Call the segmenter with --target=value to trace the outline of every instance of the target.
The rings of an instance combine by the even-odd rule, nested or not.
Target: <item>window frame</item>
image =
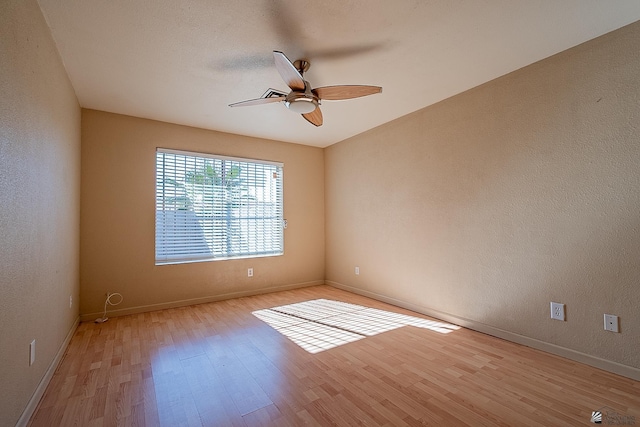
[[[269,160],[235,157],[200,152],[180,150],[157,147],[154,155],[155,165],[155,192],[154,251],[155,265],[168,265],[201,262],[219,261],[252,258],[283,256],[284,254],[284,163]],[[275,246],[277,250],[271,250],[261,253],[244,251],[234,255],[228,251],[222,256],[216,256],[208,241],[210,254],[204,256],[195,254],[175,256],[165,255],[159,257],[159,236],[163,236],[165,243],[167,238],[166,225],[166,216],[164,212],[177,212],[181,209],[160,209],[159,203],[165,203],[167,193],[164,188],[160,189],[160,183],[167,179],[166,173],[161,178],[159,168],[160,154],[166,154],[191,158],[195,165],[199,159],[208,159],[225,162],[245,164],[254,167],[275,167],[275,172],[279,173],[274,184],[275,204],[276,225],[268,227],[270,231],[277,230],[276,236],[269,241]],[[165,227],[163,232],[159,230],[159,224],[162,220]],[[201,231],[205,231],[199,219],[197,223]],[[239,218],[237,220],[249,220],[258,218]],[[198,216],[195,210],[187,209],[181,210],[193,212]],[[225,232],[229,232],[229,224],[226,223]],[[206,230],[212,232],[216,229],[212,226]],[[260,187],[254,183],[252,190]],[[166,250],[166,246],[161,246],[162,249]],[[174,172],[178,169],[174,166]],[[264,224],[268,221],[263,219]],[[272,217],[269,221],[274,221]]]

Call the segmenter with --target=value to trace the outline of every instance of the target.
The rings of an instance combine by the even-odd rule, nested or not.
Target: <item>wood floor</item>
[[[308,352],[253,315],[253,311],[320,298],[342,301],[428,319],[415,313],[326,286],[303,289],[115,318],[103,324],[81,323],[32,420],[30,426],[228,426],[368,425],[373,426],[589,425],[592,412],[604,407],[603,413],[640,424],[640,383],[562,358],[465,329],[445,333],[412,326],[402,327],[313,354]]]

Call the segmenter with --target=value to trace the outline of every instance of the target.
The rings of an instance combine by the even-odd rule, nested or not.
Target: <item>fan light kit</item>
[[[318,100],[311,98],[307,98],[303,96],[296,96],[289,100],[285,100],[285,104],[288,109],[297,113],[304,114],[310,113],[314,111],[318,106]]]
[[[270,90],[261,98],[230,104],[230,107],[248,106],[279,102],[283,102],[288,109],[303,116],[309,122],[316,126],[321,126],[323,122],[322,113],[319,106],[321,100],[341,100],[357,98],[382,92],[382,88],[378,86],[352,85],[328,86],[312,89],[308,81],[304,80],[303,75],[310,67],[310,63],[305,60],[298,60],[292,63],[282,52],[273,51],[275,65],[280,75],[291,90],[287,95]]]

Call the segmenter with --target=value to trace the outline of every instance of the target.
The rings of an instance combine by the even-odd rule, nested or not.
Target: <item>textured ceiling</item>
[[[432,0],[263,0],[38,0],[82,107],[216,130],[324,147],[419,109],[640,19],[640,0]],[[339,84],[382,85],[384,93],[347,101],[323,101],[324,126],[316,128],[280,103],[231,109],[228,104],[261,96],[268,88],[287,90],[273,63],[272,50],[281,50],[292,60],[306,57],[312,64],[305,77],[314,87]]]

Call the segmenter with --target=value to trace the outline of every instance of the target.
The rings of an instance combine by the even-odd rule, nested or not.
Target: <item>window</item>
[[[227,157],[162,149],[156,150],[156,235],[155,240],[156,264],[166,264],[183,262],[283,255],[283,168],[281,163]]]

